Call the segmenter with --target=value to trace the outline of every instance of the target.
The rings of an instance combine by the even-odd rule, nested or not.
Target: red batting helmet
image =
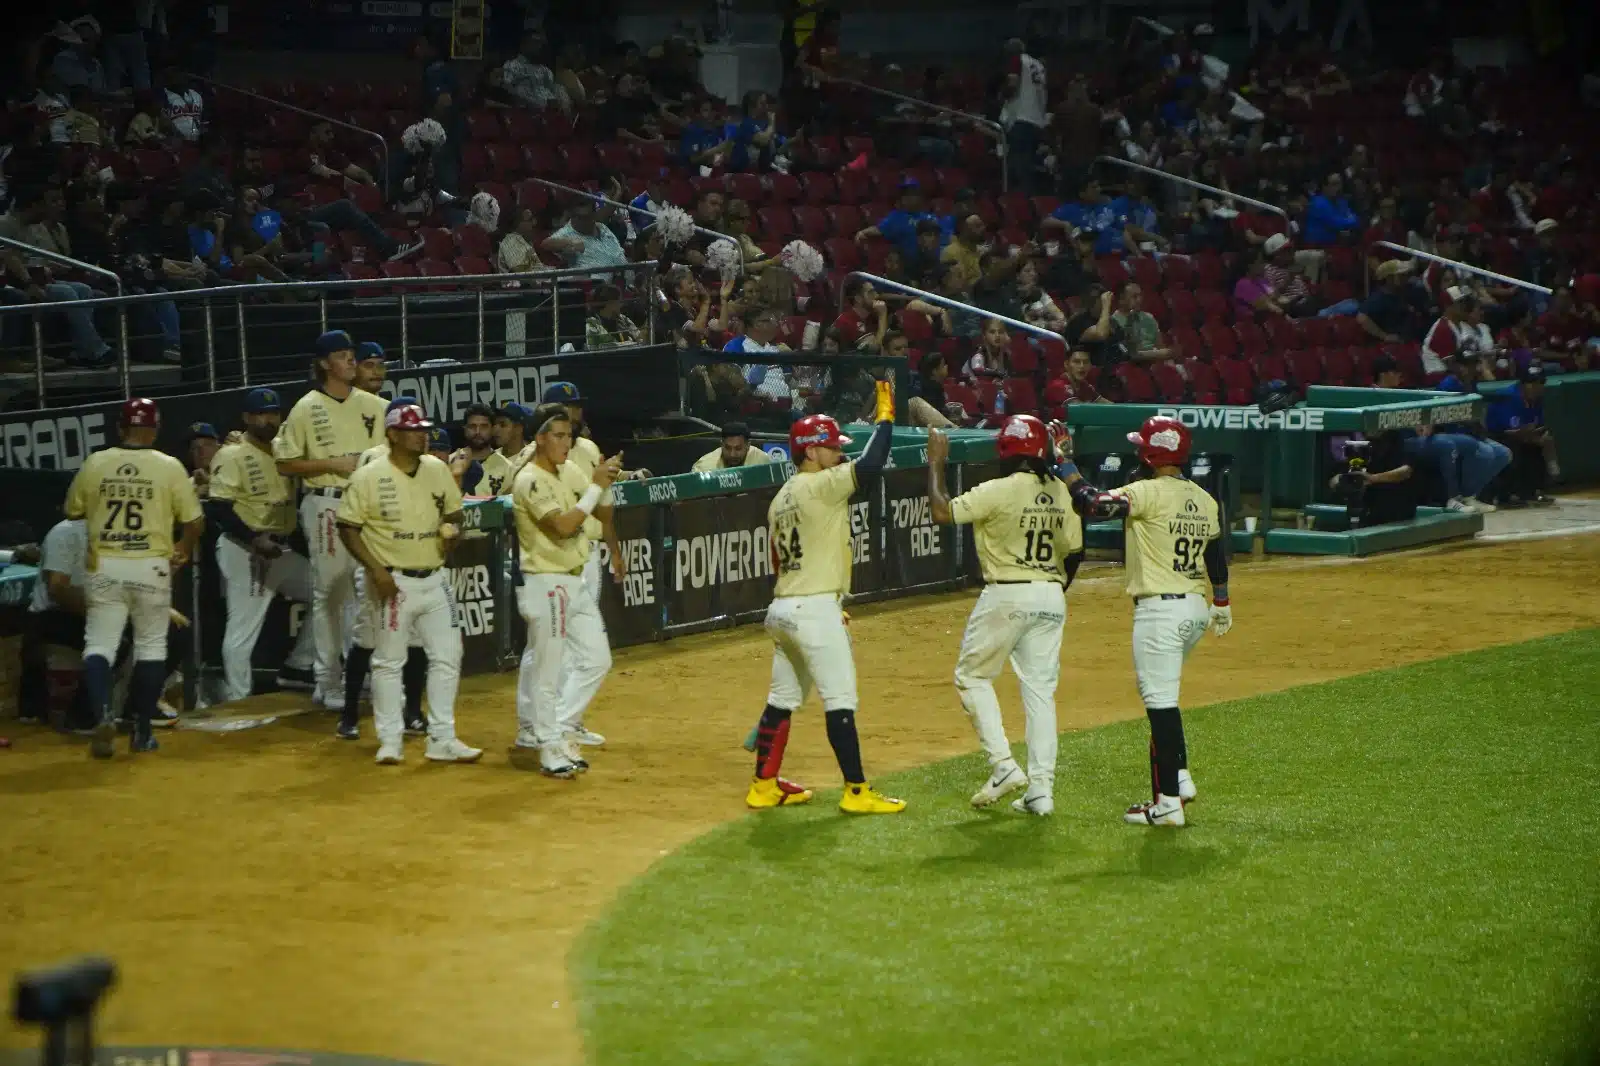
[[[996,439],[996,453],[1001,459],[1020,456],[1034,458],[1045,458],[1048,450],[1048,432],[1043,422],[1037,417],[1027,414],[1017,414],[1009,417],[1003,422]]]
[[[1141,461],[1153,467],[1166,465],[1179,466],[1187,462],[1191,447],[1191,431],[1175,418],[1157,415],[1147,419],[1139,431],[1127,435],[1128,440],[1138,446],[1138,454]]]
[[[789,441],[791,460],[797,463],[803,459],[807,449],[814,446],[838,448],[851,443],[851,439],[843,434],[835,419],[827,415],[818,414],[805,417],[793,423],[790,430]]]
[[[136,397],[128,399],[123,405],[121,412],[121,426],[129,428],[145,428],[160,429],[160,410],[152,399]]]
[[[392,407],[387,413],[385,419],[385,427],[390,429],[405,430],[430,430],[435,424],[427,418],[421,406],[413,404],[406,404]]]

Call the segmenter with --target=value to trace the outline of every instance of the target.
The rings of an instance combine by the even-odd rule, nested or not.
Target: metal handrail
[[[1288,212],[1281,207],[1240,194],[1216,187],[1182,176],[1113,156],[1100,155],[1096,157],[1096,163],[1107,163],[1131,169],[1206,192],[1229,200],[1236,201],[1279,216],[1287,222],[1289,218]]]
[[[1554,294],[1552,289],[1529,282],[1418,249],[1386,241],[1376,241],[1368,247],[1380,247],[1451,267],[1455,269],[1548,296]],[[1366,287],[1370,292],[1371,261],[1363,256]]]
[[[376,131],[255,92],[251,90],[214,80],[191,72],[186,76],[218,89],[226,90],[345,129],[373,138],[379,143],[382,153],[383,164],[382,184],[385,200],[390,196],[389,178],[390,174],[390,153],[387,140]]]
[[[612,200],[598,193],[580,188],[569,186],[539,177],[523,179],[569,195],[598,201],[605,204],[631,212],[638,212],[659,220],[661,214],[630,204]],[[742,242],[729,235],[694,225],[693,232],[711,239],[731,242],[739,253],[741,266],[745,263]]]
[[[59,253],[10,238],[0,236],[0,246],[11,247],[54,262],[110,279],[120,299],[123,294],[122,280],[112,271]],[[119,310],[119,338],[120,344],[119,369],[124,395],[131,395],[131,375],[126,313]],[[42,396],[44,385],[44,362],[41,344],[36,350],[35,371],[36,386]],[[98,304],[97,300],[68,301],[79,305]]]
[[[1012,328],[1046,339],[1055,340],[1070,348],[1065,338],[1060,334],[1042,327],[954,300],[944,296],[897,282],[863,271],[851,271],[841,280],[837,306],[845,307],[843,292],[849,281],[857,278],[870,281],[875,285],[916,297],[947,308],[975,314],[985,318],[998,321]]]
[[[1008,192],[1008,168],[1004,165],[1007,146],[1004,127],[1000,122],[980,115],[941,105],[916,97],[875,86],[853,79],[838,77],[823,77],[825,81],[855,88],[957,118],[993,133],[999,143],[1002,160],[1001,176],[1002,192]]]

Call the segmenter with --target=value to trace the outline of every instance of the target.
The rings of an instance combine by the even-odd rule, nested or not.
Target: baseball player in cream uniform
[[[344,710],[340,657],[346,645],[346,605],[353,600],[355,563],[338,534],[336,517],[340,500],[362,452],[382,440],[385,400],[356,386],[355,346],[345,331],[331,331],[317,338],[314,366],[315,386],[296,402],[273,444],[280,474],[300,479],[304,493],[298,513],[308,543],[312,580],[312,618],[316,665],[314,701],[330,710]]]
[[[171,576],[190,560],[204,526],[200,505],[187,471],[179,460],[154,449],[161,421],[156,403],[143,397],[125,401],[120,418],[121,443],[90,455],[71,482],[64,507],[66,518],[85,520],[88,537],[83,679],[95,725],[90,750],[97,759],[114,755],[115,725],[112,710],[112,667],[126,625],[132,621],[135,662],[130,687],[133,722],[131,749],[137,752],[157,749],[151,726],[167,675],[167,641],[172,614]],[[173,528],[181,523],[182,533],[174,545]]]
[[[1128,594],[1134,599],[1133,656],[1139,690],[1151,725],[1152,800],[1129,807],[1124,818],[1131,825],[1181,828],[1185,823],[1185,804],[1197,798],[1189,768],[1179,702],[1181,674],[1186,658],[1208,628],[1221,637],[1233,626],[1227,586],[1228,568],[1218,505],[1203,489],[1183,477],[1182,466],[1189,460],[1191,432],[1173,417],[1157,416],[1147,419],[1139,431],[1127,435],[1152,476],[1103,493],[1080,479],[1068,459],[1058,468],[1071,486],[1075,505],[1085,515],[1126,519]]]
[[[607,545],[614,573],[619,581],[625,574],[625,564],[612,523],[613,496],[608,487],[592,516],[583,525],[590,545],[582,576],[585,594],[595,603],[601,626],[602,643],[573,646],[566,658],[560,688],[562,703],[573,738],[579,746],[596,747],[604,745],[606,737],[586,727],[583,716],[597,688],[590,688],[585,679],[610,670],[611,658],[602,618],[598,613],[601,590],[601,542]],[[582,398],[573,382],[556,381],[549,384],[544,393],[544,403],[558,403],[566,407],[573,433],[571,448],[567,458],[587,480],[602,462],[601,450],[584,432]]]
[[[388,412],[384,420],[391,453],[385,459],[366,464],[352,475],[337,512],[338,532],[351,556],[362,566],[374,624],[372,669],[374,718],[379,745],[376,761],[383,766],[403,761],[402,670],[414,638],[427,652],[428,736],[425,758],[441,762],[475,762],[483,753],[457,738],[454,713],[462,653],[458,613],[442,574],[445,557],[461,529],[463,499],[447,464],[427,453],[430,422],[419,406],[405,405]]]
[[[861,456],[853,462],[844,460],[842,447],[851,442],[829,415],[812,415],[794,422],[790,431],[790,451],[797,468],[768,506],[769,538],[777,577],[764,626],[775,642],[768,697],[757,730],[755,775],[745,795],[747,806],[757,810],[810,801],[813,792],[779,776],[793,715],[815,687],[823,703],[827,735],[845,782],[839,809],[850,813],[885,814],[902,812],[905,802],[876,792],[865,780],[855,719],[858,699],[852,648],[840,601],[850,588],[852,555],[849,501],[863,478],[876,476],[884,466],[892,440],[894,406],[888,383],[879,383],[875,428]]]
[[[477,495],[498,497],[511,494],[513,476],[526,463],[525,450],[529,443],[527,439],[533,414],[532,409],[522,404],[513,402],[505,405],[495,413],[492,430],[496,449],[481,461],[482,475],[474,490]]]
[[[996,452],[1007,472],[950,500],[945,487],[945,464],[949,450],[948,437],[935,428],[928,438],[929,492],[932,518],[939,523],[971,524],[985,585],[964,631],[955,674],[956,689],[992,768],[987,782],[970,798],[973,807],[985,807],[1026,786],[1026,793],[1012,803],[1019,813],[1051,815],[1058,739],[1055,696],[1066,607],[1064,594],[1083,558],[1082,522],[1073,509],[1068,487],[1052,470],[1049,435],[1045,424],[1031,415],[1013,415],[1003,422],[996,438]],[[993,683],[1009,660],[1019,681],[1026,724],[1028,766],[1025,774],[1012,756]]]
[[[290,547],[296,519],[293,483],[278,472],[272,446],[282,421],[282,403],[276,390],[260,387],[247,394],[244,403],[245,439],[222,448],[213,459],[209,480],[210,494],[207,508],[221,535],[215,548],[228,612],[221,653],[228,701],[244,700],[252,693],[252,655],[274,595],[308,603],[311,589],[309,561]],[[303,624],[284,665],[297,670],[309,670],[314,660],[312,625]]]
[[[583,710],[600,687],[611,661],[597,600],[584,587],[583,572],[590,555],[588,524],[620,468],[620,456],[600,461],[589,475],[568,459],[574,425],[562,404],[543,404],[534,412],[536,452],[517,475],[512,492],[520,555],[521,584],[517,591],[519,610],[527,625],[528,643],[519,672],[517,708],[519,726],[516,747],[539,749],[542,773],[567,779],[588,768],[579,751],[575,730]]]

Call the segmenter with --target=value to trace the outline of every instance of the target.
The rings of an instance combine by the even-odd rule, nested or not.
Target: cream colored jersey
[[[296,510],[292,480],[278,473],[273,453],[247,440],[221,448],[213,460],[210,477],[210,495],[213,500],[230,501],[239,519],[256,532],[286,535],[292,533],[296,525]]]
[[[514,514],[519,541],[521,570],[530,573],[580,573],[589,556],[590,537],[586,531],[587,522],[569,537],[557,538],[539,526],[539,520],[571,511],[593,481],[570,461],[562,464],[554,474],[536,463],[529,463],[518,473],[512,492]]]
[[[386,458],[361,466],[350,478],[337,512],[338,524],[360,528],[363,543],[381,565],[394,569],[433,570],[445,563],[439,530],[443,517],[462,510],[462,497],[447,464],[431,455],[422,455],[415,473],[407,474]]]
[[[726,469],[723,461],[721,447],[700,457],[694,464],[692,468],[692,472],[705,472]],[[767,453],[759,448],[751,447],[747,451],[742,466],[757,466],[770,464],[771,460]]]
[[[574,438],[567,461],[578,469],[586,480],[592,479],[593,473],[603,459],[600,449],[590,438],[580,436]],[[602,535],[602,526],[598,519],[591,515],[584,523],[584,533],[592,541],[599,540]],[[613,502],[612,491],[608,488],[602,496],[601,505],[610,506]]]
[[[950,501],[951,515],[956,524],[972,524],[983,579],[989,583],[1043,581],[1065,582],[1065,557],[1083,549],[1082,523],[1072,507],[1066,484],[1053,476],[1042,480],[1032,472],[1022,471],[984,482]]]
[[[154,449],[117,446],[90,454],[70,484],[64,509],[66,518],[86,520],[88,571],[95,572],[99,558],[168,558],[172,552],[174,523],[188,523],[201,517],[200,505],[189,475],[179,460]]]
[[[375,461],[387,459],[390,451],[390,444],[385,440],[361,452],[358,461],[358,469]]]
[[[277,460],[320,460],[358,454],[384,441],[384,419],[388,402],[380,396],[354,388],[344,400],[337,400],[315,387],[296,402],[274,442],[274,455]],[[307,488],[343,488],[348,479],[339,474],[323,474],[302,479]]]
[[[518,464],[520,452],[512,456],[505,455],[503,451],[497,449],[481,462],[483,473],[476,490],[478,495],[497,496],[510,493],[512,486],[512,478],[513,466]]]
[[[852,555],[848,500],[856,488],[855,463],[845,462],[825,471],[796,473],[780,489],[768,509],[769,530],[776,567],[775,598],[825,594],[843,595],[850,590]]]
[[[1204,556],[1206,544],[1222,535],[1218,505],[1207,492],[1189,480],[1166,476],[1133,482],[1109,492],[1129,500],[1126,560],[1128,576],[1127,594],[1135,597],[1164,594],[1208,593]]]

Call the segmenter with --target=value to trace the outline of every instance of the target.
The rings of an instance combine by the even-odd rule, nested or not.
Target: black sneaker
[[[428,724],[426,718],[420,716],[413,718],[408,718],[404,724],[404,731],[406,736],[419,737],[426,736],[428,732]]]
[[[130,739],[130,751],[137,753],[153,752],[159,749],[159,744],[155,739],[151,728],[152,722],[135,722]]]
[[[301,691],[309,691],[315,687],[315,678],[313,672],[308,669],[285,667],[277,673],[276,682],[279,689]]]
[[[346,740],[357,740],[360,738],[358,722],[341,719],[336,730],[336,736],[341,739]]]

